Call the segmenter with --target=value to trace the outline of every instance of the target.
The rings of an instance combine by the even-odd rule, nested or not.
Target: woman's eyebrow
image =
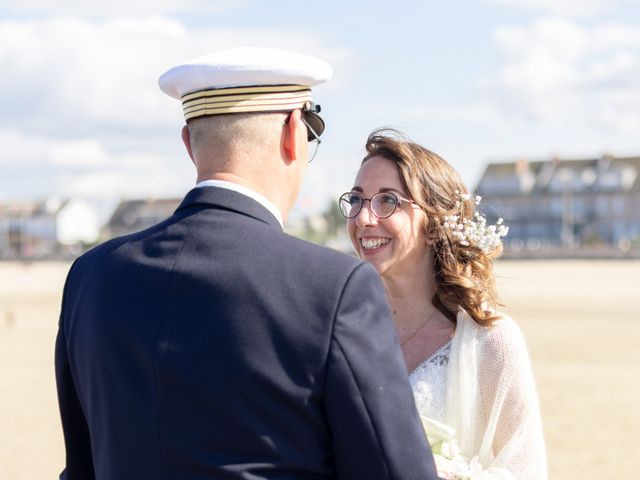
[[[379,189],[379,192],[392,192],[397,193],[403,196],[407,195],[404,192],[394,188],[387,187],[383,187]]]
[[[395,193],[398,195],[402,197],[406,197],[408,195],[402,191],[395,188],[389,187],[381,187],[378,189],[378,193],[383,193],[390,192]],[[357,192],[361,194],[364,194],[364,190],[363,188],[356,185],[350,188],[352,192]]]
[[[406,196],[406,195],[403,191],[390,187],[382,187],[378,190],[378,194],[379,193],[391,192],[399,194],[401,196]],[[351,190],[360,193],[364,193],[364,191],[362,187],[358,186],[353,186]]]

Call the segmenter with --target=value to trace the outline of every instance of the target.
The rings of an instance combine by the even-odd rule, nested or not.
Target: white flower
[[[420,416],[421,421],[428,439],[431,446],[438,474],[442,478],[450,480],[468,480],[481,478],[483,471],[482,465],[479,462],[477,457],[472,458],[470,462],[463,456],[455,438],[456,430],[445,424],[423,416]]]
[[[430,444],[434,445],[439,442],[451,440],[455,434],[455,429],[445,424],[421,415],[420,418],[424,429]]]
[[[508,234],[508,227],[503,224],[503,219],[499,218],[496,224],[487,226],[485,217],[480,212],[475,212],[474,216],[474,220],[466,219],[462,219],[457,215],[446,216],[443,221],[443,228],[451,233],[449,234],[461,245],[467,247],[471,246],[476,247],[485,253],[492,251],[501,244],[501,238]],[[460,194],[457,190],[456,193],[460,199],[456,203],[456,208],[460,208],[461,201],[469,201],[472,197],[468,194]],[[481,197],[477,194],[474,199],[476,206],[480,203]]]

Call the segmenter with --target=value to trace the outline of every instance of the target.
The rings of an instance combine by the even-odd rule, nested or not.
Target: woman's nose
[[[368,202],[364,202],[360,210],[355,218],[357,227],[361,227],[368,226],[372,225],[377,224],[378,218],[372,213],[371,209],[371,205],[370,201]]]

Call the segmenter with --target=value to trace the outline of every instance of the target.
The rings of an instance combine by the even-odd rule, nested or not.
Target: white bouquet
[[[459,447],[455,438],[455,429],[447,425],[420,415],[421,420],[431,447],[439,477],[448,480],[507,480],[515,478],[508,471],[500,468],[493,468],[485,470],[476,456],[469,459],[462,455]]]

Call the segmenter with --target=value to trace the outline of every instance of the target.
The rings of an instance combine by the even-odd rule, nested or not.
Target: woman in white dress
[[[341,212],[347,219],[347,228],[357,254],[375,267],[381,275],[395,319],[398,336],[410,376],[419,413],[426,427],[444,424],[444,439],[454,438],[443,455],[458,460],[462,457],[474,467],[478,478],[545,479],[547,474],[545,450],[537,397],[526,346],[521,333],[514,321],[496,310],[497,300],[491,262],[501,251],[500,237],[506,234],[506,226],[485,226],[484,217],[474,215],[477,198],[471,198],[456,171],[441,157],[406,139],[397,130],[376,130],[369,136],[366,147],[368,153],[363,160],[352,189],[340,197]],[[441,475],[457,479],[453,474],[441,471]]]

